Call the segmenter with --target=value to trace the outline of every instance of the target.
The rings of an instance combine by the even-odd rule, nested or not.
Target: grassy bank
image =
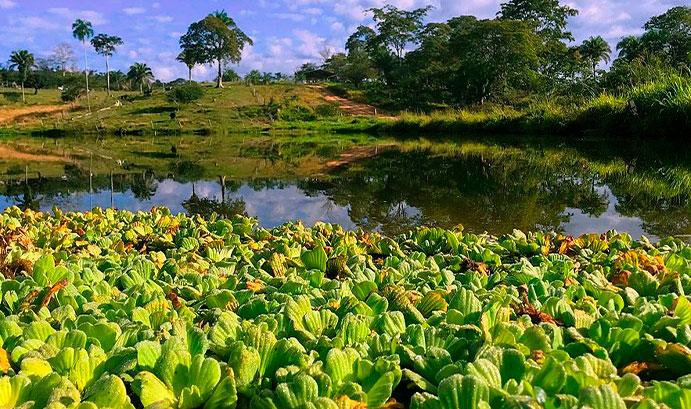
[[[148,96],[129,93],[117,93],[110,97],[103,92],[93,92],[91,114],[84,99],[70,105],[61,105],[57,91],[45,91],[29,96],[28,105],[0,99],[0,123],[6,126],[0,129],[0,135],[12,133],[67,134],[101,133],[108,134],[156,134],[160,135],[270,132],[279,133],[311,132],[334,133],[362,133],[396,135],[405,134],[442,134],[451,135],[475,133],[562,135],[581,136],[591,134],[619,137],[678,138],[691,133],[691,81],[688,77],[669,76],[619,95],[603,94],[586,102],[569,105],[545,100],[524,102],[516,105],[487,104],[463,109],[447,109],[425,114],[400,113],[394,121],[373,117],[349,117],[334,105],[326,102],[319,92],[303,85],[281,84],[262,86],[233,85],[221,90],[205,86],[203,97],[196,102],[185,104],[171,102],[164,91],[159,90]],[[363,96],[336,87],[340,94],[356,99]],[[12,112],[18,112],[13,119]]]
[[[593,133],[609,136],[626,137],[633,136],[654,138],[658,137],[681,138],[691,133],[691,80],[685,77],[671,76],[652,83],[634,88],[624,95],[615,96],[604,94],[583,104],[569,106],[543,101],[533,102],[520,108],[509,106],[489,106],[470,109],[440,111],[429,114],[402,114],[398,121],[380,123],[376,130],[383,133],[439,133],[450,134],[487,132],[556,135],[582,135]]]

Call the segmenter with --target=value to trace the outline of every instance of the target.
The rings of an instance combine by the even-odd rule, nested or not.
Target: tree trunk
[[[223,88],[222,69],[222,62],[219,58],[218,63],[218,80],[216,88]]]
[[[140,82],[140,93],[143,95],[144,94],[143,89],[143,82]]]
[[[87,49],[86,42],[87,41],[83,40],[84,51],[85,61],[85,73],[86,85],[87,99],[88,109],[91,113],[90,96],[89,84],[88,71],[88,64]]]
[[[26,104],[25,91],[24,84],[24,80],[22,80],[21,85],[22,91],[22,95],[23,103]]]
[[[192,82],[192,67],[188,66],[189,82]]]
[[[109,58],[109,57],[110,56],[106,55],[106,61],[107,79],[107,89],[109,97],[111,95],[110,80]]]

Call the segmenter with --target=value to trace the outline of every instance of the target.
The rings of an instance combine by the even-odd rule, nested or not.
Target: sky
[[[304,62],[320,62],[320,51],[326,47],[334,51],[341,51],[346,40],[359,24],[372,25],[371,17],[364,10],[389,4],[407,9],[433,5],[428,21],[445,21],[452,17],[471,14],[481,18],[493,18],[504,0],[202,0],[101,0],[95,1],[61,0],[0,0],[0,61],[7,61],[12,50],[27,49],[38,57],[48,57],[57,44],[67,42],[74,46],[80,59],[76,63],[83,67],[83,48],[71,35],[71,25],[78,17],[92,22],[96,32],[123,37],[124,44],[110,62],[113,68],[125,71],[134,62],[143,62],[149,65],[158,79],[168,81],[187,76],[186,68],[174,60],[179,52],[178,41],[191,23],[199,20],[214,10],[224,9],[254,41],[254,46],[245,48],[242,62],[234,69],[243,74],[251,70],[291,73]],[[640,34],[644,23],[652,16],[661,14],[673,6],[691,5],[691,0],[570,0],[563,2],[581,12],[570,20],[570,28],[579,42],[593,35],[601,35],[614,46],[623,36]],[[89,48],[88,55],[90,67],[105,71],[105,61]],[[214,67],[195,68],[195,79],[211,79],[214,75]]]

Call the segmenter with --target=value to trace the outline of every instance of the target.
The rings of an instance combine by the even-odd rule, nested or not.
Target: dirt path
[[[357,161],[374,157],[390,149],[396,145],[390,144],[383,144],[374,146],[354,147],[344,152],[336,159],[329,161],[325,164],[325,171],[329,171],[341,167],[347,166]]]
[[[349,116],[375,116],[381,119],[396,119],[395,117],[386,115],[381,112],[378,112],[377,108],[371,105],[357,102],[336,95],[321,85],[310,85],[308,87],[322,94],[325,101],[336,105]]]
[[[25,122],[28,120],[43,117],[55,115],[67,110],[67,106],[61,105],[38,105],[36,106],[31,106],[16,108],[4,108],[0,107],[0,125],[10,125],[16,122]]]

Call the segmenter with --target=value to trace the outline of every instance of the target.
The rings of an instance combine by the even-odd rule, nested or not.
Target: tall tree
[[[396,56],[401,59],[406,46],[410,43],[416,41],[418,32],[423,28],[423,20],[432,8],[432,6],[421,8],[411,11],[401,10],[391,5],[387,5],[382,8],[374,8],[367,10],[373,14],[373,19],[376,24],[379,40],[387,46],[392,48]]]
[[[61,43],[56,46],[53,50],[51,55],[51,59],[59,66],[63,76],[67,75],[66,74],[67,64],[76,60],[74,51],[70,45],[66,43]]]
[[[128,80],[130,80],[134,86],[139,86],[140,90],[140,93],[144,94],[144,85],[149,86],[154,79],[153,73],[150,67],[143,63],[134,63],[130,68],[127,75]]]
[[[560,4],[559,0],[510,0],[506,3],[501,4],[501,11],[497,14],[500,18],[505,19],[530,22],[535,25],[536,29],[541,36],[547,40],[563,40],[574,41],[572,33],[566,30],[568,22],[568,18],[578,15],[578,11],[568,6]]]
[[[646,23],[644,27],[647,32],[642,38],[655,45],[655,51],[661,51],[667,54],[671,61],[678,64],[682,64],[691,65],[691,6],[678,6],[670,9],[661,15],[653,17]],[[652,41],[653,37],[658,41]],[[646,36],[651,37],[646,39]]]
[[[240,63],[242,56],[242,52],[245,46],[254,44],[251,40],[224,11],[218,11],[191,25],[186,34],[179,40],[183,52],[194,55],[197,63],[204,64],[218,63],[218,75],[217,88],[223,88],[223,62]]]
[[[84,72],[85,76],[86,87],[88,108],[91,112],[90,100],[89,79],[88,67],[87,46],[87,40],[94,36],[94,32],[93,27],[91,22],[80,19],[77,19],[72,26],[73,33],[73,37],[77,39],[82,42],[84,48],[85,68]]]
[[[110,36],[106,34],[99,34],[91,40],[91,43],[97,53],[104,56],[106,60],[106,64],[107,90],[109,95],[111,94],[110,79],[110,69],[109,60],[115,52],[118,46],[123,44],[122,38],[115,36]]]
[[[201,57],[194,55],[194,50],[190,49],[186,49],[181,52],[176,58],[177,61],[183,63],[188,69],[188,79],[191,83],[192,79],[192,70],[197,64]]]
[[[595,77],[597,65],[602,61],[609,62],[610,60],[610,55],[612,51],[610,45],[601,36],[591,37],[584,41],[580,48],[580,55],[591,63],[593,77]]]
[[[517,21],[496,19],[494,20],[464,20],[462,24],[454,25],[454,31],[451,35],[450,50],[459,62],[454,79],[455,86],[454,94],[460,101],[472,103],[482,103],[488,98],[502,95],[508,88],[530,90],[537,75],[541,40],[529,23]]]
[[[17,51],[13,51],[10,57],[9,63],[9,69],[17,69],[21,76],[21,80],[22,98],[24,103],[26,103],[25,92],[25,83],[31,70],[35,65],[34,55],[26,50],[19,50]]]

